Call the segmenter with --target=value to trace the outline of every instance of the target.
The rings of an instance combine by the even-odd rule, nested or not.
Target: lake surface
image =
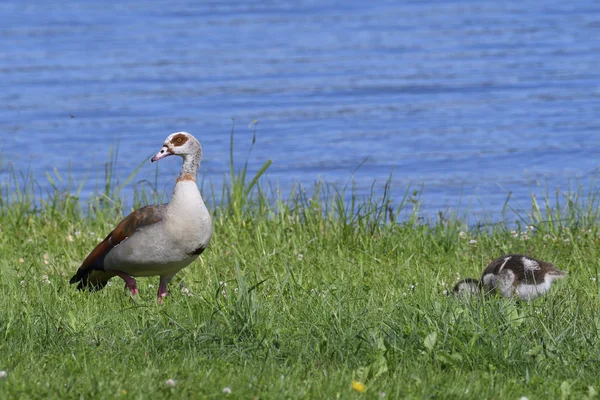
[[[85,179],[84,196],[94,191],[103,178],[110,147],[119,145],[117,173],[122,182],[140,163],[158,151],[168,133],[187,130],[201,140],[205,152],[200,174],[220,188],[229,168],[229,135],[235,118],[237,165],[242,165],[256,128],[257,141],[249,162],[254,172],[268,159],[274,160],[266,178],[287,194],[296,181],[309,188],[318,178],[342,186],[353,177],[357,193],[367,195],[374,181],[378,194],[393,169],[393,197],[399,201],[408,187],[421,188],[424,211],[430,213],[469,205],[474,214],[499,212],[509,194],[527,209],[531,191],[541,193],[595,180],[600,159],[600,3],[593,1],[337,1],[207,2],[130,0],[121,2],[68,0],[59,2],[3,0],[0,4],[0,137],[0,183],[8,181],[10,164],[19,171],[33,171],[42,188],[50,188],[44,173],[55,168],[64,175],[70,169],[77,183]],[[159,163],[159,189],[169,192],[181,163],[173,157]],[[135,179],[153,179],[156,169],[148,162]],[[131,187],[123,195],[131,197]]]

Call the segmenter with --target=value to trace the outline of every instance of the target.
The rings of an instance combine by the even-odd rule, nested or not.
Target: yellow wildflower
[[[354,380],[352,382],[352,389],[360,393],[364,393],[366,391],[367,387],[362,383],[358,381]]]

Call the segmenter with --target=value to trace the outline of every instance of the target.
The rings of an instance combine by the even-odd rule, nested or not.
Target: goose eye
[[[188,139],[185,135],[181,134],[179,134],[177,135],[171,139],[171,144],[175,146],[181,146],[185,144],[188,140]]]

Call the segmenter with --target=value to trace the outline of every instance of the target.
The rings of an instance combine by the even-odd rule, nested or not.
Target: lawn
[[[214,235],[207,251],[174,279],[164,305],[156,304],[157,278],[138,278],[140,294],[136,299],[125,293],[119,278],[99,293],[79,292],[67,282],[88,253],[130,209],[100,193],[85,204],[70,191],[59,189],[41,198],[26,186],[19,191],[7,184],[0,199],[0,368],[7,376],[0,380],[0,398],[117,398],[346,399],[417,398],[504,399],[593,398],[600,389],[599,300],[598,209],[594,195],[568,194],[550,208],[540,207],[532,200],[531,212],[511,215],[513,223],[468,226],[459,215],[421,220],[417,199],[410,191],[404,199],[345,197],[328,185],[314,187],[309,198],[300,189],[281,199],[237,175],[223,192],[224,201],[213,206]],[[505,253],[521,253],[552,262],[570,275],[555,284],[549,294],[529,303],[495,297],[462,299],[447,295],[458,278],[479,276],[489,261]]]

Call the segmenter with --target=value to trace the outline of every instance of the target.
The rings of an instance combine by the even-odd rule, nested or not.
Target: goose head
[[[455,285],[453,289],[453,293],[457,296],[467,296],[476,294],[481,293],[482,289],[480,281],[473,278],[467,278],[460,281]]]
[[[192,135],[186,132],[177,132],[167,136],[161,149],[151,160],[153,162],[167,157],[171,155],[177,155],[185,159],[191,156],[191,157],[200,159],[202,155],[202,149],[199,141]]]

